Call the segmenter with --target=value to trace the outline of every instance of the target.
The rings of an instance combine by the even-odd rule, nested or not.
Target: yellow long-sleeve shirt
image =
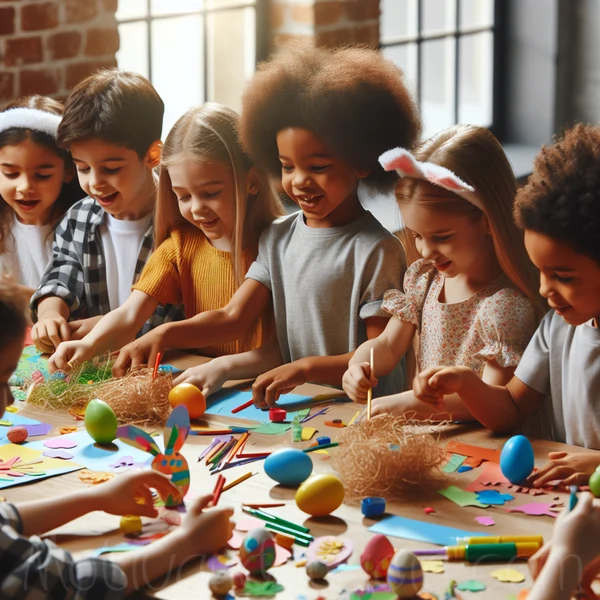
[[[154,251],[133,288],[141,291],[156,299],[161,304],[183,304],[186,318],[190,318],[201,312],[218,309],[226,306],[236,290],[231,253],[215,249],[200,230],[190,227],[176,230]],[[198,349],[201,354],[213,357],[238,353],[259,347],[263,337],[261,325],[259,321],[252,329],[250,333],[237,341]],[[246,271],[255,258],[254,253],[246,250],[243,255]]]

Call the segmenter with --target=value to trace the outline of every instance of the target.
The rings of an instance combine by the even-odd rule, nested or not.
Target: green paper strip
[[[481,503],[477,498],[476,493],[466,491],[456,486],[450,486],[437,492],[462,507],[473,506],[480,508],[488,508],[490,505]]]
[[[443,468],[442,470],[447,473],[452,473],[456,471],[463,463],[468,457],[456,454],[453,454],[450,459]]]

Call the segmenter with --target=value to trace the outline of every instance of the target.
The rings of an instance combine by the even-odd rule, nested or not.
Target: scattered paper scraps
[[[77,447],[78,443],[68,438],[64,438],[55,438],[43,441],[43,445],[47,448],[54,449],[69,449]]]
[[[40,421],[22,416],[23,415],[12,413],[14,414],[5,414],[3,419],[0,422],[0,444],[7,442],[7,434],[10,427],[15,426],[22,426],[26,428],[29,437],[45,435],[53,428],[50,424],[40,422]]]
[[[520,583],[525,581],[525,575],[515,569],[511,568],[501,568],[491,572],[491,576],[501,582],[514,583]]]
[[[445,572],[444,562],[439,560],[420,560],[421,565],[423,572],[435,573],[437,574]]]
[[[238,563],[238,559],[230,557],[226,555],[218,554],[220,555],[213,555],[208,558],[207,565],[208,569],[212,572],[229,569],[234,566]]]
[[[557,517],[561,507],[565,504],[556,502],[546,503],[541,502],[539,503],[530,503],[507,509],[507,512],[520,512],[532,516],[549,516],[555,518]]]
[[[482,525],[487,526],[491,526],[495,525],[495,521],[492,517],[486,516],[478,516],[474,518],[476,519],[475,520]]]
[[[480,491],[485,487],[502,485],[501,486],[506,488],[515,493],[524,493],[536,496],[546,494],[551,487],[537,488],[530,488],[523,486],[514,485],[503,476],[499,464],[487,463],[483,469],[482,473],[471,483],[464,487],[466,490],[475,492]]]
[[[334,568],[348,560],[353,551],[353,546],[351,541],[346,538],[341,538],[334,536],[323,536],[313,540],[307,549],[306,555],[309,562],[315,560],[325,563],[330,569]]]
[[[311,439],[315,434],[318,430],[315,428],[307,427],[303,427],[301,433],[302,437],[302,441],[307,441]]]
[[[490,504],[484,504],[478,500],[477,495],[473,492],[466,491],[456,486],[448,486],[450,487],[438,491],[439,494],[445,497],[462,507],[473,506],[480,508],[487,508]]]
[[[442,470],[447,473],[453,473],[463,464],[467,457],[456,454],[451,454],[448,461],[444,466]]]
[[[499,463],[501,451],[467,444],[453,440],[447,442],[446,451],[455,454],[463,455],[467,457],[472,457],[476,459],[486,460],[495,463]],[[469,461],[468,466],[474,466]]]
[[[458,473],[461,473],[469,471],[473,469],[473,467],[469,466],[465,466],[463,463],[457,470]]]
[[[503,506],[507,502],[514,500],[514,496],[507,494],[503,494],[496,490],[484,490],[476,492],[477,498],[481,503],[492,505]]]
[[[242,595],[252,597],[272,597],[285,590],[284,586],[274,581],[261,581],[248,579],[242,591]],[[237,593],[239,596],[239,590]]]
[[[81,481],[85,483],[96,484],[102,483],[108,481],[114,477],[114,473],[90,471],[86,469],[82,469],[78,475]]]
[[[67,460],[74,458],[73,454],[65,450],[61,449],[51,449],[44,452],[43,455],[50,458],[54,458],[58,459]]]
[[[478,581],[474,580],[466,580],[468,581],[458,583],[456,587],[461,591],[465,591],[478,592],[486,590],[486,585]]]
[[[64,427],[61,427],[59,431],[60,435],[66,435],[72,433],[74,433],[78,431],[78,427],[74,426],[68,426]]]
[[[424,509],[424,513],[427,514],[432,514],[436,512],[434,508],[432,507],[425,507]]]
[[[13,413],[17,413],[18,412],[18,408],[16,406],[12,405],[5,407],[5,412]]]

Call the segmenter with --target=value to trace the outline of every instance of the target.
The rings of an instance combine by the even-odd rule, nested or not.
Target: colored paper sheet
[[[477,592],[486,590],[486,585],[478,581],[474,580],[468,580],[463,582],[458,583],[457,588],[462,591],[466,591]]]
[[[496,490],[484,490],[477,492],[476,491],[477,499],[484,504],[501,506],[510,501],[514,500],[514,496],[507,494],[503,494]]]
[[[26,427],[30,436],[44,435],[50,431],[52,427],[51,425],[43,423],[37,420],[22,416],[18,413],[6,412],[1,416],[2,422],[10,423],[10,425],[0,424],[0,444],[6,443],[8,430],[13,426],[22,426]],[[41,428],[38,426],[44,426]]]
[[[281,435],[291,429],[291,425],[283,423],[265,423],[260,426],[252,430],[253,433],[259,433],[269,435]]]
[[[302,441],[307,441],[311,439],[315,434],[317,432],[317,428],[305,427],[303,428],[302,429]]]
[[[456,471],[463,463],[468,457],[456,454],[452,454],[449,460],[443,468],[443,471],[447,473],[452,473]]]
[[[280,584],[274,581],[261,581],[248,579],[243,590],[243,595],[253,597],[273,597],[278,593],[282,592],[285,588]]]
[[[526,493],[534,496],[546,494],[553,486],[541,488],[530,488],[523,486],[515,485],[506,479],[502,473],[499,464],[495,464],[490,462],[485,465],[481,474],[471,483],[465,487],[466,490],[475,492],[484,490],[490,486],[495,486],[500,485],[518,493]]]
[[[456,545],[456,539],[464,537],[477,537],[485,535],[479,532],[473,532],[416,520],[393,515],[383,519],[371,526],[368,531],[394,537],[429,543],[446,546],[452,545]]]
[[[501,451],[467,444],[452,440],[448,442],[445,451],[466,456],[485,460],[492,462],[499,463]]]
[[[492,517],[484,516],[478,516],[474,518],[477,522],[484,526],[491,526],[495,525],[495,521]]]
[[[421,566],[423,572],[435,573],[437,574],[445,572],[445,565],[443,561],[437,560],[420,560]]]
[[[123,458],[127,458],[127,465],[130,461],[134,464],[145,465],[150,463],[152,459],[151,455],[119,440],[115,440],[112,444],[104,446],[97,445],[85,430],[51,439],[55,440],[65,440],[74,442],[78,445],[70,449],[74,456],[73,461],[92,471],[113,471]],[[46,440],[27,443],[25,447],[44,451],[48,449],[45,444]],[[155,437],[155,441],[162,451],[163,445],[162,437]]]
[[[500,582],[515,583],[520,583],[525,581],[525,575],[518,571],[512,568],[502,568],[491,572],[491,576],[495,578]]]
[[[540,503],[529,503],[516,507],[507,509],[507,512],[520,512],[532,516],[549,516],[555,518],[557,517],[560,511],[559,507],[563,504],[553,502],[545,503],[544,501]]]
[[[477,499],[477,493],[466,491],[456,486],[450,486],[437,492],[462,507],[471,506],[482,508],[487,508],[489,504],[484,504]]]
[[[42,451],[33,449],[25,445],[5,444],[0,447],[0,463],[8,463],[17,456],[20,460],[14,464],[13,468],[16,472],[20,472],[19,467],[19,463],[27,463],[33,461],[41,460],[41,462],[34,465],[35,469],[36,475],[25,475],[14,477],[0,471],[0,489],[28,483],[74,471],[81,469],[81,465],[59,459],[44,457]]]

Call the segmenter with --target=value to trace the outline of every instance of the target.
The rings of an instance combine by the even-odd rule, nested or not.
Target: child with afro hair
[[[444,394],[458,393],[478,421],[496,431],[509,431],[522,424],[539,406],[551,424],[553,440],[596,450],[600,450],[600,412],[597,407],[600,390],[600,214],[600,127],[580,124],[565,133],[564,137],[551,146],[544,147],[536,159],[533,173],[526,186],[518,191],[515,203],[515,219],[523,230],[527,252],[540,273],[540,292],[552,309],[543,319],[526,350],[512,380],[505,386],[487,385],[471,371],[461,367],[428,369],[419,375],[419,399],[435,404],[443,403]],[[600,462],[597,454],[556,452],[549,455],[550,462],[532,476],[533,485],[540,487],[552,480],[563,479],[566,484],[584,484]]]
[[[257,165],[270,171],[301,210],[276,221],[261,236],[258,256],[230,303],[221,310],[205,312],[181,324],[165,324],[123,350],[150,358],[170,347],[185,348],[202,338],[207,345],[242,337],[257,317],[273,306],[276,338],[259,350],[213,360],[210,365],[191,368],[177,380],[193,382],[207,393],[215,391],[225,380],[259,376],[253,388],[256,405],[274,404],[280,395],[307,381],[339,386],[351,353],[364,341],[381,333],[389,317],[380,307],[384,291],[401,284],[405,261],[401,244],[360,203],[356,192],[360,181],[375,189],[391,192],[398,176],[384,171],[377,159],[386,150],[399,144],[412,149],[418,140],[421,128],[419,114],[404,82],[402,72],[377,51],[360,48],[325,49],[302,46],[284,49],[260,67],[249,83],[242,99],[241,140]],[[388,385],[377,386],[380,394],[403,388],[401,367],[388,376]]]

